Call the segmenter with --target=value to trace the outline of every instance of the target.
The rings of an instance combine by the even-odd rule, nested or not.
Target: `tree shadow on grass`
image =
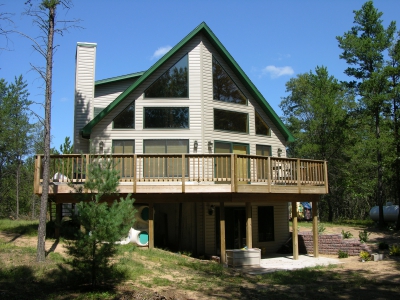
[[[54,264],[48,259],[44,264],[33,264],[29,266],[24,265],[20,266],[0,267],[0,299],[6,299],[8,300],[15,299],[75,299],[78,295],[81,296],[87,294],[97,299],[96,294],[116,294],[116,286],[126,279],[125,274],[118,271],[108,274],[110,277],[105,278],[103,282],[94,288],[84,279],[67,265],[62,263]]]

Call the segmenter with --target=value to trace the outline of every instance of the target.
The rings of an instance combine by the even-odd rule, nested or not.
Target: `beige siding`
[[[204,213],[204,222],[205,226],[204,230],[205,248],[205,254],[210,255],[215,255],[216,253],[216,238],[215,233],[216,229],[215,218],[215,214],[214,214],[210,216],[207,211],[208,211],[208,203],[203,203]]]
[[[105,108],[121,94],[125,90],[138,79],[136,77],[131,79],[119,80],[119,81],[98,85],[95,88],[94,107],[100,107]]]
[[[203,41],[204,45],[202,54],[203,60],[203,82],[204,104],[203,114],[204,118],[203,129],[205,133],[204,141],[224,141],[245,143],[250,145],[250,154],[256,155],[256,144],[267,145],[272,146],[272,155],[277,157],[277,151],[280,147],[283,152],[282,156],[285,156],[285,139],[273,123],[264,112],[230,69],[208,41],[205,38]],[[213,55],[227,72],[248,99],[248,105],[243,105],[223,102],[213,100],[212,73],[212,59]],[[234,133],[214,130],[213,113],[214,108],[247,113],[249,117],[249,133]],[[255,135],[255,111],[256,109],[264,120],[271,128],[271,137]]]
[[[266,242],[258,242],[258,206],[253,206],[252,212],[253,232],[253,247],[258,248],[265,248],[267,253],[276,253],[279,248],[289,239],[289,224],[288,207],[288,203],[264,203],[263,206],[274,206],[274,241]]]
[[[79,131],[92,119],[93,113],[94,84],[95,72],[96,44],[86,44],[78,43],[77,47],[76,60],[75,89],[74,123],[74,152],[77,153],[83,152],[84,153],[89,151],[89,141],[80,137]]]
[[[135,153],[143,153],[143,139],[189,139],[190,151],[192,154],[194,140],[199,140],[198,153],[202,153],[201,132],[202,125],[201,102],[200,75],[200,38],[196,37],[169,60],[166,64],[161,67],[132,93],[115,109],[96,125],[92,132],[91,137],[96,147],[101,140],[105,143],[104,152],[111,153],[112,139],[135,139]],[[188,52],[189,68],[189,99],[172,98],[164,99],[144,99],[143,94],[146,88],[181,58],[186,54]],[[143,129],[143,116],[145,107],[161,107],[189,107],[189,129],[162,130],[158,129]],[[114,118],[128,105],[135,100],[135,129],[130,130],[112,129],[112,123]]]

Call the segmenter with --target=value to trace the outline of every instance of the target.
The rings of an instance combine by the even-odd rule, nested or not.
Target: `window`
[[[264,121],[261,117],[258,112],[255,112],[255,122],[256,134],[259,135],[263,135],[270,136],[270,129],[269,127]]]
[[[256,155],[265,156],[271,156],[271,146],[261,145],[256,145]]]
[[[258,241],[261,242],[274,241],[274,207],[272,206],[259,206],[258,209],[258,233],[259,237]]]
[[[249,145],[245,144],[228,142],[217,142],[216,140],[215,145],[214,153],[230,153],[241,154],[245,155],[249,153]],[[220,157],[216,156],[214,161],[215,169],[215,173],[217,176],[217,178],[231,178],[231,159],[226,157]],[[237,166],[237,174],[243,178],[247,178],[248,174],[248,170],[249,162],[247,158],[239,158]]]
[[[134,171],[133,165],[134,167],[133,157],[129,156],[125,156],[119,157],[114,157],[115,169],[119,171],[120,178],[129,177],[133,177]],[[112,148],[113,154],[133,154],[135,151],[135,140],[112,140]]]
[[[145,98],[188,98],[188,56],[187,54],[156,80],[145,92]]]
[[[148,107],[144,109],[144,117],[145,121],[144,124],[144,128],[150,129],[171,128],[189,128],[189,107]]]
[[[248,114],[246,113],[214,109],[214,129],[220,130],[224,130],[237,132],[248,133]]]
[[[267,158],[258,158],[254,160],[257,168],[257,179],[262,182],[267,180],[268,178],[268,162]],[[271,146],[261,145],[256,145],[256,155],[261,156],[271,156]]]
[[[113,123],[113,128],[118,129],[134,129],[135,127],[135,102],[132,102],[129,106],[124,109],[118,116],[114,118]]]
[[[226,102],[239,104],[246,105],[247,103],[247,99],[227,73],[218,62],[214,57],[213,59],[212,69],[213,73],[213,99]]]
[[[182,160],[181,156],[173,156],[166,158],[160,158],[156,156],[154,157],[148,157],[144,159],[144,171],[145,177],[153,178],[156,177],[160,178],[165,177],[182,177]],[[144,140],[144,154],[184,154],[189,152],[189,140]],[[185,173],[188,174],[188,161],[186,158],[185,165]]]

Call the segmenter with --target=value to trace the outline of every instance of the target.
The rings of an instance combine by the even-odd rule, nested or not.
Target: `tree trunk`
[[[53,4],[48,7],[48,19],[47,23],[48,27],[46,62],[46,72],[45,111],[45,117],[44,122],[45,126],[44,131],[44,148],[43,171],[43,182],[41,200],[38,232],[37,255],[37,262],[45,262],[45,249],[46,227],[47,206],[50,174],[50,138],[51,116],[52,81],[53,51],[53,45],[54,31],[56,7],[57,4]]]
[[[19,217],[19,189],[20,169],[20,162],[21,162],[19,158],[18,159],[17,164],[16,181],[16,219],[20,218]]]
[[[380,149],[380,119],[379,110],[377,109],[375,113],[376,134],[377,144],[377,173],[378,171],[377,193],[376,198],[377,196],[377,201],[379,208],[379,226],[383,228],[385,224],[384,220],[383,207],[383,180],[382,159],[382,155]]]

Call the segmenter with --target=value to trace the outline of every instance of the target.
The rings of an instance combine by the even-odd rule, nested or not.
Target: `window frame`
[[[143,130],[190,130],[190,107],[188,106],[162,106],[164,107],[156,106],[145,106],[147,107],[143,107]],[[183,127],[155,127],[149,128],[145,127],[146,123],[146,109],[176,109],[178,108],[186,108],[188,111],[188,116],[187,123],[188,127],[187,128]]]
[[[258,231],[258,241],[259,243],[268,242],[274,242],[275,240],[275,219],[274,215],[275,211],[274,206],[268,205],[264,205],[266,206],[258,206],[257,209],[258,223],[257,221]],[[271,231],[271,230],[264,229],[266,230],[261,230],[259,229],[263,227],[263,225],[267,225],[267,227],[268,227],[272,225],[272,234],[267,231]],[[260,216],[261,213],[260,208],[266,209],[266,216]],[[266,236],[264,238],[260,238],[261,233],[262,234]]]
[[[226,103],[243,106],[248,106],[249,100],[249,99],[246,95],[240,88],[236,82],[229,74],[226,70],[214,55],[212,57],[212,64],[211,68],[212,72],[212,87],[213,87],[212,91],[212,95],[213,101],[216,101]],[[246,99],[246,103],[238,103],[230,102],[218,99],[214,99],[214,79],[213,66],[214,58],[217,63],[223,70],[230,79],[235,85],[239,91],[244,97]]]
[[[254,123],[255,135],[259,136],[270,137],[271,137],[271,127],[265,121],[261,116],[261,114],[256,111],[258,110],[255,110],[254,118]],[[256,124],[257,120],[257,116],[258,116],[261,122],[266,126],[267,126],[268,130],[268,134],[265,134],[257,133],[257,126]]]
[[[244,112],[228,110],[217,108],[214,107],[213,110],[213,130],[221,131],[226,132],[242,134],[249,134],[249,114],[248,112]],[[217,110],[232,113],[234,113],[246,115],[246,132],[226,129],[215,128],[216,123],[215,120],[215,111]]]
[[[136,119],[136,106],[135,102],[137,101],[132,101],[129,105],[125,107],[122,111],[115,116],[112,121],[112,129],[119,130],[135,130],[136,124],[135,125]],[[115,122],[114,124],[115,119],[119,117],[129,106],[131,106],[132,104],[134,108],[133,111],[133,128],[121,128],[115,127]]]
[[[158,153],[161,154],[179,154],[181,153],[170,153],[166,152],[167,150],[167,142],[170,141],[186,141],[187,145],[186,152],[181,154],[188,154],[190,150],[190,139],[143,139],[143,154],[157,154],[155,153],[146,153],[145,149],[146,145],[145,145],[147,141],[164,141],[165,151],[164,153]],[[185,167],[185,177],[189,177],[189,161],[187,157],[184,159],[186,160]],[[144,174],[148,174],[147,173],[151,174],[151,171],[147,171],[146,168],[148,168],[149,163],[145,161],[149,158],[144,158],[144,162],[143,169]],[[168,159],[167,157],[167,162],[163,162],[162,164],[165,168],[166,169],[162,170],[162,174],[169,174],[168,169]],[[177,173],[172,175],[174,177],[181,178],[182,176],[181,168],[178,168]],[[146,176],[149,178],[157,178],[158,176],[154,176],[154,173],[153,176]],[[161,171],[156,171],[159,176],[160,172]],[[151,166],[150,169],[152,168]]]
[[[189,66],[189,53],[187,52],[181,57],[177,60],[176,60],[174,64],[165,71],[152,82],[143,92],[143,98],[144,100],[161,99],[181,99],[186,100],[184,99],[189,99],[190,92],[189,87],[190,86],[189,81],[189,71],[190,73]],[[186,55],[187,57],[187,97],[164,97],[166,96],[160,97],[146,97],[146,91],[152,87],[164,74],[173,68],[176,64],[182,60]]]

